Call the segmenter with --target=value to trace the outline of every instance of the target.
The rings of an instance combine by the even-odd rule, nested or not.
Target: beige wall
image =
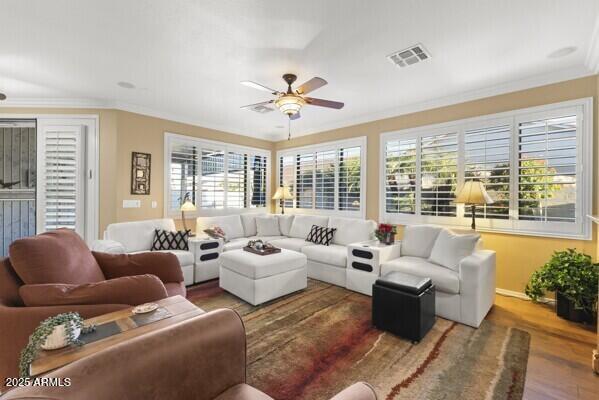
[[[473,117],[586,97],[593,97],[595,102],[594,135],[595,150],[599,142],[597,131],[597,119],[599,119],[599,106],[597,97],[599,93],[599,82],[598,75],[574,80],[453,105],[323,132],[276,143],[275,150],[307,145],[360,136],[367,136],[367,188],[366,213],[368,218],[378,220],[379,188],[379,140],[381,133]],[[497,287],[522,293],[531,273],[548,259],[554,250],[574,247],[588,254],[599,256],[596,228],[593,228],[593,241],[568,240],[493,233],[482,233],[486,248],[497,250]],[[594,174],[594,212],[598,210],[597,198],[598,174]],[[595,151],[593,171],[597,170],[597,151]]]

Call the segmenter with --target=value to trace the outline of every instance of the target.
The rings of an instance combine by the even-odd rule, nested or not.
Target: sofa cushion
[[[439,226],[431,225],[414,225],[405,227],[403,237],[401,243],[401,256],[407,256],[420,257],[428,259],[430,255],[435,242],[439,233],[443,228]]]
[[[455,234],[444,228],[439,234],[436,240],[429,258],[430,261],[451,269],[455,271],[459,271],[459,262],[464,258],[472,254],[480,237],[480,234],[467,234],[461,235]]]
[[[281,252],[266,256],[258,255],[241,250],[226,252],[220,256],[221,267],[232,271],[251,279],[258,279],[267,277],[302,268],[306,266],[307,259],[305,255],[300,253],[283,249]]]
[[[215,226],[220,227],[225,233],[228,241],[229,240],[245,236],[244,229],[242,224],[240,215],[231,215],[227,216],[203,217],[198,217],[197,220],[196,231],[198,234],[208,228]]]
[[[223,251],[228,251],[240,249],[246,246],[249,240],[250,239],[244,238],[239,238],[231,240],[223,245]]]
[[[290,231],[289,236],[300,239],[305,240],[307,237],[313,225],[322,226],[328,226],[329,217],[323,216],[301,215],[295,215],[292,223]]]
[[[189,251],[179,250],[157,250],[150,253],[170,253],[175,255],[181,266],[187,266],[195,263],[193,253]],[[147,253],[147,251],[140,252],[133,252],[128,254],[134,255]]]
[[[22,281],[26,284],[63,283],[70,284],[76,284],[91,283],[105,280],[105,277],[99,265],[86,244],[76,232],[66,229],[61,229],[40,234],[36,236],[19,239],[13,242],[8,249],[12,266]]]
[[[330,228],[322,226],[313,225],[306,239],[306,241],[316,244],[328,246],[332,244],[333,238],[337,229],[335,228]]]
[[[256,221],[256,217],[264,215],[265,214],[241,214],[240,216],[244,232],[244,236],[248,237],[251,236],[255,236],[257,233]]]
[[[333,244],[332,245],[326,246],[321,245],[307,246],[302,248],[302,252],[307,256],[309,260],[313,261],[345,268],[347,261],[347,247]]]
[[[272,240],[269,242],[276,247],[301,252],[302,248],[309,246],[314,246],[314,244],[306,241],[305,239],[291,238],[285,238]]]
[[[352,218],[330,217],[328,225],[331,228],[336,228],[337,230],[333,239],[333,244],[346,245],[370,240],[373,238],[376,227],[376,223],[371,220]]]
[[[279,227],[279,220],[274,216],[263,216],[259,217],[256,217],[257,236],[280,236],[281,234]]]
[[[397,271],[406,273],[421,277],[430,277],[437,290],[447,293],[458,294],[460,291],[460,282],[458,273],[452,270],[428,261],[428,260],[419,257],[403,256],[394,260],[381,264],[381,276],[389,272]]]
[[[166,289],[160,279],[154,275],[144,274],[111,279],[99,282],[76,285],[70,284],[46,284],[24,285],[20,287],[19,293],[25,304],[29,307],[66,305],[111,304],[120,304],[137,305],[162,299],[169,297]]]
[[[164,284],[169,297],[179,295],[185,297],[186,295],[186,290],[185,283],[183,282],[168,282]]]
[[[155,233],[155,229],[161,229],[169,231],[177,231],[173,219],[156,219],[154,220],[149,220],[129,222],[116,223],[108,225],[106,229],[105,239],[113,240],[122,244],[125,248],[127,252],[146,251],[151,249]]]
[[[290,236],[290,232],[292,224],[294,219],[294,215],[290,215],[278,214],[277,217],[279,221],[279,227],[282,235],[286,236]]]
[[[261,240],[264,242],[270,242],[274,240],[283,239],[287,238],[284,236],[253,236],[245,239],[247,239],[247,241],[252,240]]]

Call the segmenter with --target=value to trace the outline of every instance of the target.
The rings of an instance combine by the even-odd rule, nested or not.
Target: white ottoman
[[[220,257],[220,287],[253,305],[257,305],[302,289],[307,288],[307,258],[304,254],[290,250],[282,249],[280,253],[262,256],[239,249],[223,252]]]

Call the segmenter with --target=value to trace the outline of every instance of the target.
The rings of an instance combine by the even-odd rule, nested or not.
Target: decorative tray
[[[278,253],[282,252],[280,248],[269,248],[262,250],[257,250],[251,247],[247,246],[246,246],[242,248],[244,249],[243,250],[248,252],[263,256],[265,255],[269,255]]]

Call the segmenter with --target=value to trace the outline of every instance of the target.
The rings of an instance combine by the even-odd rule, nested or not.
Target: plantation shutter
[[[314,153],[303,154],[297,155],[296,164],[296,208],[313,208],[314,180],[314,162],[315,160]]]
[[[221,150],[216,150],[202,149],[201,164],[201,180],[200,184],[201,188],[201,208],[208,209],[223,209],[225,205],[224,201],[225,197],[225,152]]]
[[[295,193],[295,156],[281,156],[279,160],[279,185],[288,187],[291,194]],[[294,200],[284,200],[284,206],[288,208],[293,207]]]
[[[510,203],[510,146],[511,124],[501,124],[500,125],[466,130],[464,136],[465,160],[464,173],[465,180],[480,180],[484,185],[486,190],[495,203],[476,207],[476,218],[499,219],[508,219]],[[463,214],[467,217],[471,217],[471,207],[466,207]]]
[[[249,206],[253,208],[260,207],[266,207],[267,201],[266,197],[267,179],[267,157],[255,155],[250,158],[250,174],[249,179],[251,186],[250,191],[251,201]]]
[[[442,216],[456,216],[456,206],[453,202],[457,183],[457,156],[458,138],[457,133],[453,132],[421,137],[420,161],[421,173],[421,215]]]
[[[417,171],[416,138],[411,139],[393,140],[387,142],[385,148],[385,207],[387,213],[412,214],[416,214],[416,191]]]
[[[339,173],[338,198],[339,210],[351,210],[356,211],[360,210],[361,182],[361,147],[353,147],[351,148],[341,148],[338,153]]]
[[[85,221],[85,189],[84,185],[85,167],[84,151],[85,147],[85,127],[77,125],[69,126],[58,126],[44,125],[40,127],[41,133],[41,147],[39,169],[39,181],[38,227],[42,232],[62,228],[72,229],[84,237]]]
[[[573,114],[521,122],[518,125],[518,220],[563,222],[572,223],[576,221],[577,145],[577,116]]]
[[[198,156],[199,150],[197,146],[189,143],[173,143],[171,148],[170,163],[170,191],[169,208],[174,211],[178,211],[186,195],[188,195],[191,201],[196,204],[198,177]]]
[[[228,154],[227,167],[227,208],[247,208],[247,187],[248,155],[243,153],[229,152]]]
[[[335,169],[337,158],[337,152],[334,150],[316,152],[315,183],[315,209],[326,209],[331,210],[335,208]]]

